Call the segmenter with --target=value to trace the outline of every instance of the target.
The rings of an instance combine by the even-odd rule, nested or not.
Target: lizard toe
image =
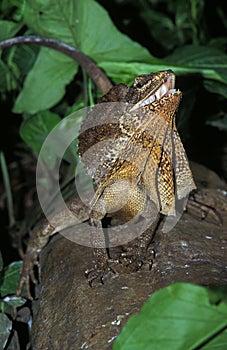
[[[109,273],[115,274],[116,273],[114,269],[111,265],[113,262],[112,260],[108,260],[106,263],[101,265],[97,264],[96,264],[92,267],[85,270],[85,275],[90,286],[91,287],[93,286],[95,282],[97,282],[103,284],[104,284],[104,282],[108,277]]]

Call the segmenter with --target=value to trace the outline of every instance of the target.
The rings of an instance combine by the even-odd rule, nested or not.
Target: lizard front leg
[[[111,265],[119,262],[125,266],[129,266],[135,270],[140,269],[142,265],[149,264],[150,268],[153,261],[153,257],[148,250],[149,245],[159,222],[159,212],[156,205],[148,198],[142,186],[137,184],[133,179],[120,179],[106,186],[102,194],[99,198],[90,216],[90,223],[92,226],[92,245],[94,248],[94,254],[96,258],[96,262],[93,269],[85,271],[89,281],[90,285],[94,279],[100,278],[102,283],[105,275],[109,270],[114,271]],[[118,230],[120,232],[124,242],[128,231],[130,238],[130,231],[136,233],[137,237],[134,241],[123,246],[123,252],[118,254],[117,259],[113,259],[107,254],[105,236],[102,227],[101,220],[106,214],[112,217],[112,221],[117,221],[117,227],[120,222],[119,230],[116,226],[116,234]],[[137,226],[138,221],[142,223]]]
[[[120,260],[121,262],[125,262],[126,264],[131,270],[136,271],[140,270],[142,267],[148,268],[150,270],[153,264],[155,254],[151,247],[151,242],[155,235],[156,231],[157,231],[162,220],[162,215],[158,212],[156,207],[148,200],[147,202],[145,211],[143,213],[144,220],[148,220],[148,227],[143,231],[141,235],[131,242],[126,245],[122,247],[122,252]]]
[[[88,280],[90,286],[92,286],[92,282],[97,279],[100,279],[101,283],[103,283],[103,279],[109,271],[115,272],[110,265],[112,261],[109,257],[106,247],[105,235],[102,226],[101,218],[104,216],[99,217],[98,213],[93,210],[90,216],[89,223],[91,226],[91,244],[93,248],[94,260],[93,267],[89,268],[84,272]]]
[[[134,215],[130,212],[133,198],[135,185],[132,185],[130,180],[126,179],[117,178],[106,184],[102,193],[102,185],[97,189],[96,194],[93,200],[95,202],[91,207],[89,222],[91,226],[91,242],[95,259],[94,266],[91,268],[86,270],[85,273],[91,286],[94,280],[99,279],[103,283],[104,276],[110,271],[115,272],[111,265],[119,262],[119,255],[117,259],[111,259],[106,248],[107,244],[105,235],[101,220],[107,215],[112,217],[117,215],[120,221],[126,221]],[[101,192],[99,197],[96,195]],[[138,212],[137,207],[135,212]],[[138,193],[136,193],[136,194],[138,198]]]

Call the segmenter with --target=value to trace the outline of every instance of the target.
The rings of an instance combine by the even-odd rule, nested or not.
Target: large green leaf
[[[146,74],[150,72],[153,72],[161,70],[172,69],[176,75],[182,75],[195,73],[199,74],[205,78],[217,81],[223,81],[223,77],[218,70],[213,69],[212,67],[208,68],[191,67],[182,65],[176,62],[172,62],[164,60],[151,60],[151,63],[139,63],[135,62],[131,63],[115,62],[100,62],[100,66],[105,70],[108,71],[109,76],[116,82],[123,82],[128,84],[132,82],[133,78],[134,77],[139,74]]]
[[[161,60],[159,59],[151,58],[149,63],[125,62],[127,63],[119,62],[109,62],[101,60],[99,64],[104,70],[108,71],[108,74],[116,81],[123,81],[127,83],[131,82],[132,76],[136,76],[138,74],[146,74],[149,72],[168,69],[172,69],[178,75],[196,73],[201,74],[204,78],[212,80],[212,83],[221,82],[227,85],[227,55],[221,51],[213,47],[196,46],[192,45],[187,45],[175,50],[173,54]]]
[[[106,10],[93,0],[45,0],[35,0],[37,1],[27,0],[24,12],[24,22],[37,33],[41,35],[59,39],[81,50],[96,61],[99,61],[101,58],[107,60],[130,61],[149,61],[151,57],[147,50],[140,45],[136,43],[126,36],[119,32],[112,22]]]
[[[205,288],[189,284],[177,283],[157,292],[147,301],[138,315],[131,317],[114,344],[113,350],[135,350],[139,349],[148,350],[167,350],[203,349],[204,342],[208,345],[211,340],[220,345],[222,341],[222,347],[217,348],[222,350],[227,349],[227,335],[225,329],[227,326],[227,304],[223,302],[212,303],[209,291]],[[211,350],[211,347],[206,348]]]
[[[81,50],[96,61],[102,60],[107,61],[133,62],[137,61],[149,62],[152,58],[146,49],[119,32],[113,24],[105,10],[93,0],[60,0],[56,1],[52,0],[43,1],[39,0],[33,1],[27,0],[24,10],[24,22],[37,34],[58,39],[63,41]],[[26,79],[24,87],[17,100],[14,108],[14,112],[18,113],[22,112],[35,113],[40,110],[48,108],[54,105],[64,94],[65,87],[73,77],[76,71],[76,65],[73,61],[57,52],[47,49],[42,49],[36,63]]]
[[[217,68],[227,68],[227,60],[226,62],[227,55],[222,52],[222,51],[211,46],[188,45],[176,49],[171,55],[167,56],[165,60],[172,62],[175,62],[180,65],[191,67],[198,67],[207,68],[212,66],[216,69]]]
[[[210,46],[188,45],[176,49],[174,53],[162,60],[153,57],[142,47],[118,31],[111,21],[106,11],[93,0],[60,0],[56,1],[52,0],[43,1],[39,0],[34,1],[28,0],[23,7],[24,21],[35,33],[45,36],[59,39],[78,48],[96,61],[114,81],[129,83],[138,74],[170,68],[177,74],[198,73],[215,83],[220,82],[227,85],[227,55],[214,47]],[[40,56],[27,78],[24,88],[19,96],[14,109],[15,112],[24,112],[33,113],[53,106],[63,96],[66,84],[70,82],[76,70],[76,65],[72,61],[56,52],[45,49],[40,51]],[[13,0],[17,6],[17,0]],[[225,95],[224,88],[222,94]]]
[[[26,112],[34,115],[37,111],[41,111],[49,108],[62,98],[65,92],[65,87],[71,80],[77,69],[77,65],[70,59],[62,54],[52,50],[48,50],[47,48],[41,48],[38,58],[34,66],[29,73],[25,81],[24,87],[17,99],[13,111],[16,113],[21,113]]]
[[[227,55],[220,50],[215,48],[216,47],[208,46],[186,45],[186,46],[176,49],[174,53],[165,58],[165,61],[173,64],[179,67],[184,67],[187,69],[192,69],[196,72],[201,72],[205,78],[217,80],[218,81],[227,84]]]

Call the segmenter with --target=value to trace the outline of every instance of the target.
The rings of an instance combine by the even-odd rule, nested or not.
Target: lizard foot
[[[110,272],[114,274],[116,273],[114,269],[111,265],[115,264],[113,263],[117,263],[119,262],[111,259],[109,259],[102,263],[96,263],[92,268],[88,269],[85,271],[85,275],[87,278],[90,287],[92,287],[94,281],[98,281],[102,284],[104,284],[104,280]]]
[[[121,264],[122,264],[129,268],[134,272],[142,269],[151,270],[155,256],[155,252],[152,250],[148,248],[148,249],[143,248],[139,247],[141,248],[136,252],[136,254],[132,252],[122,252],[119,260]]]
[[[23,260],[23,265],[20,277],[18,288],[16,292],[17,296],[21,295],[22,289],[25,284],[26,288],[27,294],[30,300],[33,300],[33,298],[30,291],[30,279],[35,284],[39,283],[38,282],[34,274],[34,266],[38,266],[39,268],[38,255],[37,251],[30,251],[32,252],[27,252]]]

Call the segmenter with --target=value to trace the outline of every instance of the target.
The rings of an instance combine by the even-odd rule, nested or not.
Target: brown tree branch
[[[106,94],[113,85],[102,70],[87,56],[79,50],[61,41],[54,39],[37,36],[20,36],[5,40],[0,42],[0,50],[9,47],[16,45],[33,44],[46,47],[51,48],[64,54],[70,57],[80,65],[87,73],[100,90],[101,90],[102,94]]]

